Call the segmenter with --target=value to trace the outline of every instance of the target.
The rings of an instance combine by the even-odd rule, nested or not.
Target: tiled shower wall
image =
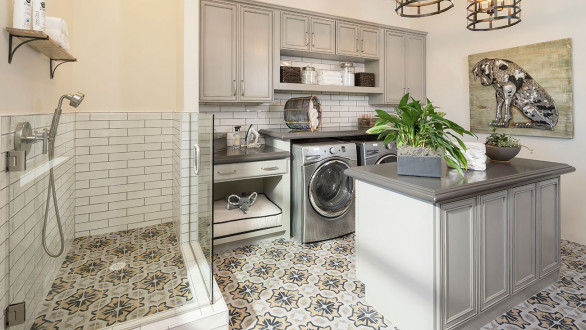
[[[153,225],[172,221],[172,169],[174,128],[173,113],[76,113],[76,190],[75,233],[76,237],[106,233]]]
[[[41,143],[34,144],[27,158],[27,170],[23,172],[6,173],[6,151],[13,149],[13,133],[18,122],[29,121],[35,130],[49,128],[52,115],[33,115],[29,116],[1,117],[0,181],[0,306],[4,307],[11,303],[26,301],[26,323],[13,329],[29,329],[51,282],[55,271],[64,258],[51,258],[45,252],[42,246],[42,230],[48,182],[49,166],[47,155],[41,153]],[[66,242],[66,251],[74,235],[75,167],[75,152],[74,147],[75,131],[74,114],[64,114],[61,118],[56,142],[54,166],[57,199]],[[51,198],[47,231],[49,249],[54,253],[58,252],[60,244],[53,203]],[[0,330],[4,327],[4,313],[1,313]]]

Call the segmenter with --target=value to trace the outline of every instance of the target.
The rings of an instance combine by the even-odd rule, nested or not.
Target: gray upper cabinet
[[[495,193],[479,197],[479,207],[478,211],[479,221],[480,252],[479,261],[480,265],[479,269],[480,291],[480,307],[481,311],[485,310],[510,295],[509,237],[508,196],[507,191],[500,191]]]
[[[274,11],[265,8],[211,1],[201,1],[200,34],[200,102],[264,102],[273,100],[273,74],[274,52],[273,38],[274,22]]]
[[[539,265],[540,277],[543,277],[560,268],[561,264],[560,245],[560,231],[559,178],[538,183],[537,200],[537,207],[539,242]]]
[[[273,65],[273,11],[254,7],[242,6],[240,10],[239,28],[240,32],[240,52],[239,56],[240,62],[240,100],[245,102],[252,101],[270,101],[273,97],[272,69]]]
[[[364,57],[379,58],[381,54],[381,42],[379,42],[380,35],[382,34],[381,30],[377,28],[365,27],[360,27],[360,55]]]
[[[453,328],[470,318],[476,315],[478,311],[477,304],[476,262],[477,246],[475,222],[476,199],[468,199],[462,201],[441,205],[441,240],[444,244],[441,248],[442,268],[441,273],[442,289],[441,296],[443,308],[442,322],[445,329]]]
[[[222,3],[202,1],[201,6],[200,73],[200,101],[237,101],[237,5]]]
[[[360,56],[359,42],[359,38],[360,28],[357,24],[352,24],[344,22],[337,22],[336,35],[336,45],[337,49],[336,53],[339,55],[353,56],[357,57]]]
[[[512,254],[513,292],[519,291],[537,280],[536,247],[537,230],[535,212],[535,184],[523,186],[511,189],[510,203],[510,207],[512,241]]]
[[[312,17],[310,27],[311,25],[311,41],[310,43],[312,52],[317,52],[327,54],[335,54],[336,49],[335,44],[335,21],[327,19],[317,18]]]
[[[426,102],[426,89],[425,85],[426,77],[426,56],[425,37],[418,35],[407,34],[405,41],[405,66],[406,74],[405,78],[407,91],[415,99],[421,101],[424,105]]]
[[[388,31],[386,32],[385,75],[385,101],[389,104],[398,104],[405,92],[405,77],[404,52],[405,34],[400,32]]]
[[[281,18],[281,48],[286,49],[302,51],[309,51],[310,37],[310,20],[309,16],[302,15],[291,13],[283,12]]]

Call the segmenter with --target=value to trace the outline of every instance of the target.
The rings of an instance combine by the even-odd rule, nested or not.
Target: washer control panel
[[[302,149],[302,156],[305,163],[309,163],[332,157],[338,157],[356,160],[357,156],[355,144],[351,143],[339,142],[340,143],[333,142],[329,142],[331,143],[321,145],[313,144],[303,145],[299,145]]]

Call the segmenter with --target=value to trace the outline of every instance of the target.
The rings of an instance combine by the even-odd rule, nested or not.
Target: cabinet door
[[[360,32],[361,41],[361,46],[360,48],[362,56],[372,58],[379,58],[380,54],[380,48],[379,37],[381,33],[382,33],[380,29],[367,27],[361,27]]]
[[[476,259],[475,220],[475,198],[447,204],[441,206],[441,235],[442,249],[441,253],[442,263],[442,320],[445,328],[454,327],[477,314],[476,271]]]
[[[203,1],[201,4],[200,67],[200,101],[237,101],[237,96],[236,84],[237,78],[237,6],[229,4]]]
[[[318,18],[311,18],[311,51],[330,54],[334,54],[336,50],[335,47],[335,21],[331,20],[324,19]]]
[[[485,310],[510,295],[509,236],[508,207],[508,191],[501,191],[493,194],[481,196],[479,200],[479,222],[480,252],[479,256],[480,306],[481,311]]]
[[[288,49],[305,51],[309,51],[309,17],[307,16],[290,13],[283,13],[281,23],[281,49]]]
[[[241,6],[240,17],[240,101],[270,101],[273,97],[273,20],[273,11],[254,7],[245,6]]]
[[[405,93],[405,64],[404,53],[405,33],[387,31],[385,43],[386,50],[385,55],[385,99],[388,104],[398,104]]]
[[[537,231],[535,212],[535,185],[532,184],[511,189],[510,204],[510,218],[512,229],[512,254],[513,292],[516,292],[533,283],[537,278],[536,251],[536,246]]]
[[[422,104],[426,104],[425,80],[426,68],[426,56],[425,37],[417,35],[406,34],[405,49],[406,84],[407,90],[413,98],[422,102]]]
[[[337,25],[336,41],[337,53],[338,55],[359,56],[359,27],[358,25],[340,22],[338,22]]]
[[[559,178],[538,183],[537,202],[537,210],[539,241],[539,263],[540,277],[546,276],[553,271],[557,270],[561,266],[560,245],[560,225],[559,188]]]

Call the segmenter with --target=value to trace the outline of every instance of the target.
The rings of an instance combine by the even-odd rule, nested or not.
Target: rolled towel
[[[468,163],[468,170],[481,171],[486,171],[486,164],[487,158],[485,154],[485,145],[481,143],[473,142],[464,142],[467,150],[463,152],[466,159]]]
[[[54,30],[58,30],[66,36],[68,36],[68,29],[67,24],[64,19],[57,17],[50,17],[48,15],[45,19],[45,28],[48,29]]]

